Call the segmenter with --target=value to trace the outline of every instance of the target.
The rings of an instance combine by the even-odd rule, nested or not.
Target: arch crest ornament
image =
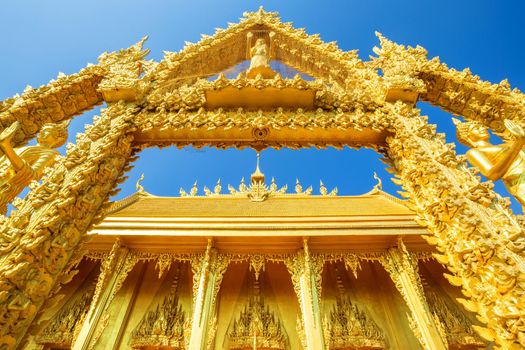
[[[67,119],[105,100],[109,106],[77,139],[76,145],[68,145],[66,157],[60,157],[41,182],[33,185],[29,194],[11,215],[0,219],[1,245],[4,249],[0,269],[0,347],[13,348],[20,342],[45,299],[68,277],[62,274],[78,252],[87,230],[102,217],[105,205],[140,148],[155,145],[238,147],[274,147],[335,146],[372,147],[382,153],[409,197],[422,225],[427,226],[431,234],[426,238],[441,252],[435,257],[453,272],[447,276],[451,283],[462,287],[465,307],[476,313],[486,327],[477,329],[481,335],[505,349],[525,347],[525,268],[523,227],[509,209],[508,204],[492,190],[492,182],[483,183],[456,155],[453,145],[447,144],[412,104],[418,99],[436,104],[447,110],[481,122],[499,132],[503,118],[523,123],[524,95],[504,82],[492,86],[466,72],[454,72],[435,59],[427,60],[425,50],[405,48],[380,36],[381,48],[375,51],[378,57],[370,62],[360,62],[355,51],[343,52],[333,43],[323,43],[318,36],[310,36],[262,10],[249,13],[238,23],[176,53],[169,53],[157,64],[144,60],[143,40],[129,49],[102,56],[98,65],[86,68],[76,77],[26,92],[19,98],[2,102],[0,106],[0,123],[3,129],[20,114],[26,125],[16,141],[21,144],[31,138],[51,117],[55,123]],[[275,32],[275,57],[317,78],[322,87],[315,96],[324,103],[311,110],[206,108],[202,103],[199,78],[206,78],[244,59],[246,55],[246,31],[256,25]],[[28,122],[37,112],[34,106],[56,98],[57,90],[66,91],[72,102],[44,112],[48,115],[32,125]],[[171,110],[161,103],[168,94],[184,101]],[[304,142],[297,139],[324,130],[324,139]],[[167,137],[160,132],[174,133],[179,130],[193,133],[194,137]],[[254,140],[252,129],[269,130],[264,140]],[[231,48],[231,56],[222,57],[216,52]],[[205,138],[216,131],[223,132],[223,138]],[[376,72],[379,68],[385,73],[383,78]]]

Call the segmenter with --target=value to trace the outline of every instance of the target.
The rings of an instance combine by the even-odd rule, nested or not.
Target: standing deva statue
[[[5,214],[7,209],[7,204],[13,200],[31,181],[41,179],[44,173],[44,168],[54,165],[56,157],[60,153],[53,148],[62,146],[67,140],[67,129],[68,121],[57,124],[45,124],[37,137],[38,145],[13,148],[11,141],[16,132],[20,126],[20,122],[16,121],[0,133],[0,150],[4,153],[0,158],[0,214]]]
[[[260,74],[263,78],[268,79],[273,78],[276,73],[270,66],[270,58],[269,49],[264,38],[258,38],[253,46],[250,51],[250,55],[251,59],[249,68],[247,72],[247,78],[256,78]]]
[[[510,193],[525,207],[525,153],[521,150],[525,144],[525,130],[510,120],[505,120],[504,123],[507,129],[514,138],[514,140],[505,142],[499,145],[494,145],[489,142],[490,136],[486,127],[476,122],[462,122],[455,118],[452,119],[457,129],[457,138],[459,142],[471,148],[466,154],[467,158],[470,163],[478,168],[481,173],[489,179],[494,181],[501,179]]]

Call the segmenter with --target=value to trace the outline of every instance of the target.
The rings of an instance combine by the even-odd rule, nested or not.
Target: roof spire
[[[260,171],[260,152],[257,152],[257,156],[256,169],[254,173],[252,173],[251,178],[251,180],[252,184],[259,183],[264,183],[265,179],[265,175]]]

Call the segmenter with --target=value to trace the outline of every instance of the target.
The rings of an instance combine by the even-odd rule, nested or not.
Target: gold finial
[[[214,188],[214,194],[220,194],[220,193],[222,189],[221,183],[219,178],[216,185]]]
[[[321,195],[327,195],[328,193],[328,191],[326,187],[322,181],[321,179],[320,182],[320,191]]]
[[[296,183],[295,190],[297,194],[302,193],[302,187],[297,177],[296,179]]]
[[[197,186],[197,182],[196,180],[191,190],[190,191],[190,196],[196,196],[198,190]]]
[[[270,188],[270,191],[275,191],[273,192],[277,191],[278,188],[274,177],[272,177]]]
[[[144,179],[144,173],[142,173],[142,174],[138,180],[137,179],[136,186],[136,191],[139,193],[145,193],[144,187],[141,184]]]
[[[373,175],[374,178],[377,182],[375,186],[374,185],[374,190],[382,190],[382,181],[380,177],[378,176],[376,172],[374,172]]]
[[[264,183],[265,178],[264,174],[260,171],[260,154],[261,153],[257,152],[257,156],[256,169],[254,173],[252,173],[251,178],[251,180],[252,184],[259,183]]]
[[[241,192],[245,192],[247,190],[247,186],[246,186],[244,177],[242,177],[241,182],[239,186],[239,191]]]

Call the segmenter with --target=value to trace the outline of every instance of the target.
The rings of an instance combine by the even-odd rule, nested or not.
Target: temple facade
[[[511,194],[524,203],[522,184],[525,137],[525,96],[505,81],[492,85],[467,71],[457,72],[435,58],[428,60],[426,50],[398,45],[378,34],[380,44],[370,61],[361,61],[355,51],[342,52],[335,43],[326,43],[261,8],[238,22],[155,62],[146,60],[145,39],[127,49],[101,55],[97,64],[0,102],[0,207],[13,206],[12,212],[0,218],[0,349],[290,350],[397,349],[521,349],[525,347],[525,250],[524,220],[510,211],[509,201],[493,191],[493,180],[503,179]],[[181,189],[178,198],[149,193],[138,181],[135,194],[116,202],[109,201],[144,147],[193,147],[241,148],[368,147],[380,153],[401,190],[402,200],[383,191],[381,182],[357,196],[340,196],[320,182],[319,192],[298,182],[284,186],[266,178],[258,163],[249,180],[234,186],[219,183],[202,188]],[[456,123],[461,140],[473,148],[464,156],[459,156],[414,105],[419,101],[428,102],[465,119]],[[68,120],[104,102],[105,108],[61,157],[54,148],[62,144]],[[292,77],[277,73],[274,61],[301,72]],[[503,138],[500,146],[488,143],[489,130]],[[22,199],[15,197],[27,185],[30,192]],[[39,144],[26,146],[36,136]],[[483,183],[479,173],[491,179]]]
[[[337,196],[337,189],[329,190],[321,183],[318,196],[297,182],[291,194],[273,181],[268,186],[258,166],[249,183],[244,182],[223,192],[220,182],[200,196],[196,186],[177,197],[161,197],[150,194],[138,183],[136,193],[110,205],[103,221],[89,232],[92,237],[85,247],[86,253],[77,267],[79,273],[61,289],[62,299],[44,311],[35,336],[28,338],[30,347],[44,349],[276,349],[419,349],[424,343],[427,348],[458,349],[484,349],[488,345],[470,326],[478,323],[472,314],[464,312],[455,300],[462,293],[443,278],[444,267],[431,256],[432,248],[421,236],[426,230],[415,222],[415,215],[403,201],[382,191],[380,182],[367,193],[359,196]]]

